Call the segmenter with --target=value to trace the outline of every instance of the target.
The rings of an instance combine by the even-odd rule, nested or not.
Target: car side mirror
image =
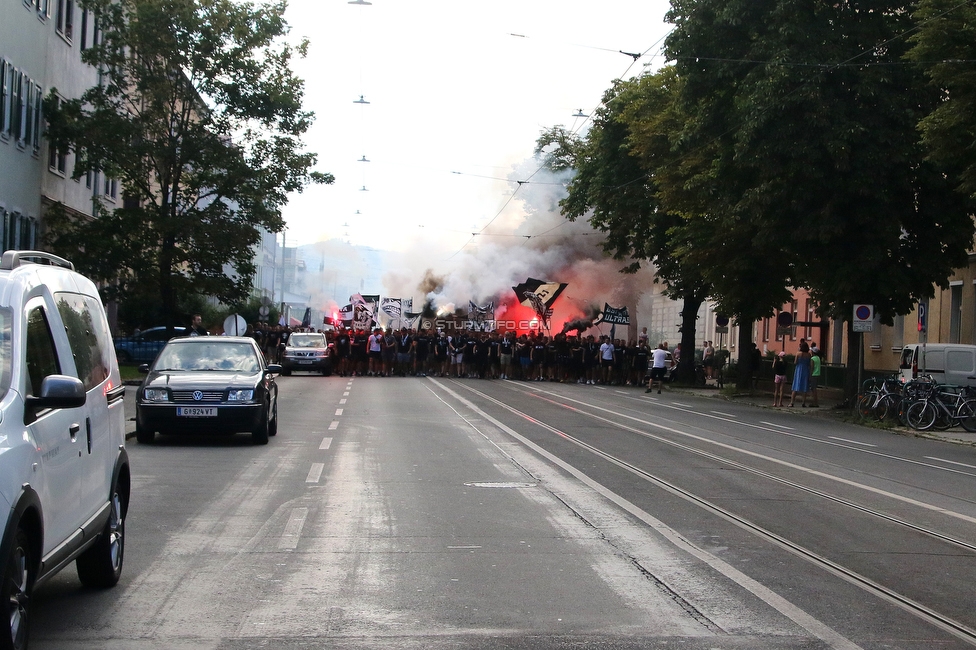
[[[83,384],[78,378],[61,375],[49,375],[43,379],[38,396],[28,396],[26,400],[28,406],[35,409],[54,408],[75,408],[83,406],[86,402],[86,392]]]
[[[281,364],[269,364],[266,371],[270,374],[281,374]]]
[[[149,364],[142,364],[138,366],[138,372],[142,374],[148,374],[149,372]]]

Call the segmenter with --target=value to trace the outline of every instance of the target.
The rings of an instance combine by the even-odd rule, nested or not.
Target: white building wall
[[[59,201],[78,214],[90,215],[92,211],[91,195],[98,187],[87,188],[85,180],[71,181],[73,154],[66,157],[63,171],[49,170],[49,149],[42,135],[46,126],[42,115],[31,121],[34,133],[26,142],[16,134],[17,86],[29,88],[30,115],[40,106],[40,99],[55,87],[63,98],[78,97],[83,91],[98,82],[97,71],[81,62],[82,25],[86,25],[85,41],[90,44],[94,36],[94,22],[90,16],[84,21],[80,9],[73,0],[4,0],[0,6],[0,88],[0,116],[8,115],[12,118],[8,124],[0,118],[0,248],[40,247],[39,234],[45,208]]]

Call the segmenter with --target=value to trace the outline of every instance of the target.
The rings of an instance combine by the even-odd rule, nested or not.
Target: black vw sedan
[[[267,444],[269,437],[277,434],[277,385],[273,377],[282,369],[276,364],[268,365],[256,343],[250,337],[182,337],[169,341],[151,365],[140,368],[148,373],[137,393],[137,440],[141,443],[152,443],[156,432],[177,434],[192,433],[232,433],[249,430],[255,444]]]

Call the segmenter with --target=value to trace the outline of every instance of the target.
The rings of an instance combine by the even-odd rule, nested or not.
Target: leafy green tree
[[[236,0],[80,0],[81,7],[95,12],[102,38],[83,53],[84,60],[102,71],[102,82],[75,101],[46,102],[50,138],[57,147],[77,153],[74,175],[99,174],[122,181],[123,205],[116,210],[103,201],[95,207],[96,219],[78,220],[56,210],[47,218],[47,239],[54,250],[71,256],[81,269],[104,283],[109,297],[154,296],[167,318],[183,320],[178,308],[181,295],[211,295],[228,304],[245,299],[252,285],[252,248],[259,240],[259,227],[275,233],[284,227],[280,211],[289,192],[299,191],[310,182],[333,182],[332,175],[310,172],[316,156],[302,150],[301,139],[314,117],[302,108],[303,83],[289,68],[293,57],[305,55],[306,42],[293,47],[286,42],[285,1],[262,5]]]
[[[958,190],[976,199],[976,148],[972,147],[976,139],[976,120],[972,108],[976,103],[976,77],[973,73],[973,62],[976,58],[976,5],[948,0],[922,0],[914,13],[919,29],[910,39],[915,45],[906,55],[922,67],[934,86],[940,90],[943,99],[920,123],[924,143],[928,148],[930,158],[944,167],[956,171],[952,176],[958,180]]]
[[[545,131],[537,142],[537,152],[547,152],[549,166],[555,169],[572,168],[577,172],[568,186],[568,196],[561,202],[562,212],[570,220],[586,218],[593,227],[604,234],[603,249],[615,259],[624,263],[623,272],[636,272],[643,263],[654,263],[656,270],[656,280],[664,283],[666,296],[682,301],[681,345],[683,350],[676,378],[689,381],[694,375],[694,357],[696,326],[699,308],[707,296],[709,287],[694,267],[685,266],[675,251],[680,245],[673,236],[681,222],[680,216],[663,210],[657,197],[656,168],[670,160],[669,132],[673,116],[670,111],[673,75],[666,70],[659,74],[615,83],[604,95],[602,107],[595,113],[591,128],[582,139],[558,127]]]
[[[673,0],[669,19],[677,26],[667,40],[667,52],[683,82],[679,105],[689,117],[677,138],[689,153],[682,209],[695,229],[719,236],[697,252],[716,261],[707,274],[718,296],[734,296],[742,311],[735,313],[752,318],[775,296],[776,285],[809,287],[822,315],[849,319],[853,303],[872,303],[883,320],[909,312],[918,299],[932,294],[933,284],[944,285],[953,268],[963,265],[974,234],[968,205],[924,154],[915,125],[938,101],[938,94],[924,84],[916,67],[902,64],[907,45],[902,35],[911,30],[911,3],[806,3],[787,0]],[[856,345],[849,345],[849,367],[856,367]],[[763,262],[770,271],[764,276],[744,272],[761,270]]]

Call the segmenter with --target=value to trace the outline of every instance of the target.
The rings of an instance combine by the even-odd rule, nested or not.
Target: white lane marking
[[[959,466],[976,469],[976,466],[968,464],[956,462],[936,457],[924,457],[927,459]]]
[[[678,532],[634,504],[567,462],[549,452],[482,410],[475,404],[446,386],[434,380],[439,387],[485,419],[536,453],[562,469],[621,508],[643,521],[677,547],[701,560],[720,573],[752,593],[814,636],[836,649],[859,650],[859,646],[769,588],[743,573],[720,558],[693,544]]]
[[[325,437],[319,447],[320,450],[327,450],[330,448],[333,438],[329,437]]]
[[[339,408],[341,409],[336,409],[335,414],[337,416],[341,416],[343,413],[343,409]]]
[[[693,406],[691,405],[686,404],[672,401],[671,404],[684,408],[693,408]]]
[[[760,424],[764,424],[764,425],[776,427],[780,429],[790,430],[791,431],[796,430],[792,427],[788,426],[770,422],[766,421],[760,421]]]
[[[338,428],[339,422],[337,421],[332,421],[329,426],[329,430],[335,430]]]
[[[311,466],[305,481],[307,483],[318,483],[320,479],[324,469],[324,463],[313,463]]]
[[[343,397],[347,397],[351,394],[349,393],[351,392],[347,391],[343,393]]]
[[[726,417],[733,418],[737,417],[735,415],[717,411],[710,411],[710,413]]]
[[[339,404],[342,405],[346,404],[347,400],[344,398],[339,400]]]
[[[620,394],[629,394],[629,391],[617,390],[613,391]]]
[[[301,507],[293,509],[278,544],[278,550],[293,550],[297,548],[301,533],[308,514],[308,508]]]
[[[857,441],[838,437],[832,436],[828,436],[828,438],[839,441],[868,447],[877,447],[877,445]]]
[[[483,546],[475,545],[465,545],[463,546],[448,546],[445,548],[450,549],[464,550],[471,549],[479,549]]]

